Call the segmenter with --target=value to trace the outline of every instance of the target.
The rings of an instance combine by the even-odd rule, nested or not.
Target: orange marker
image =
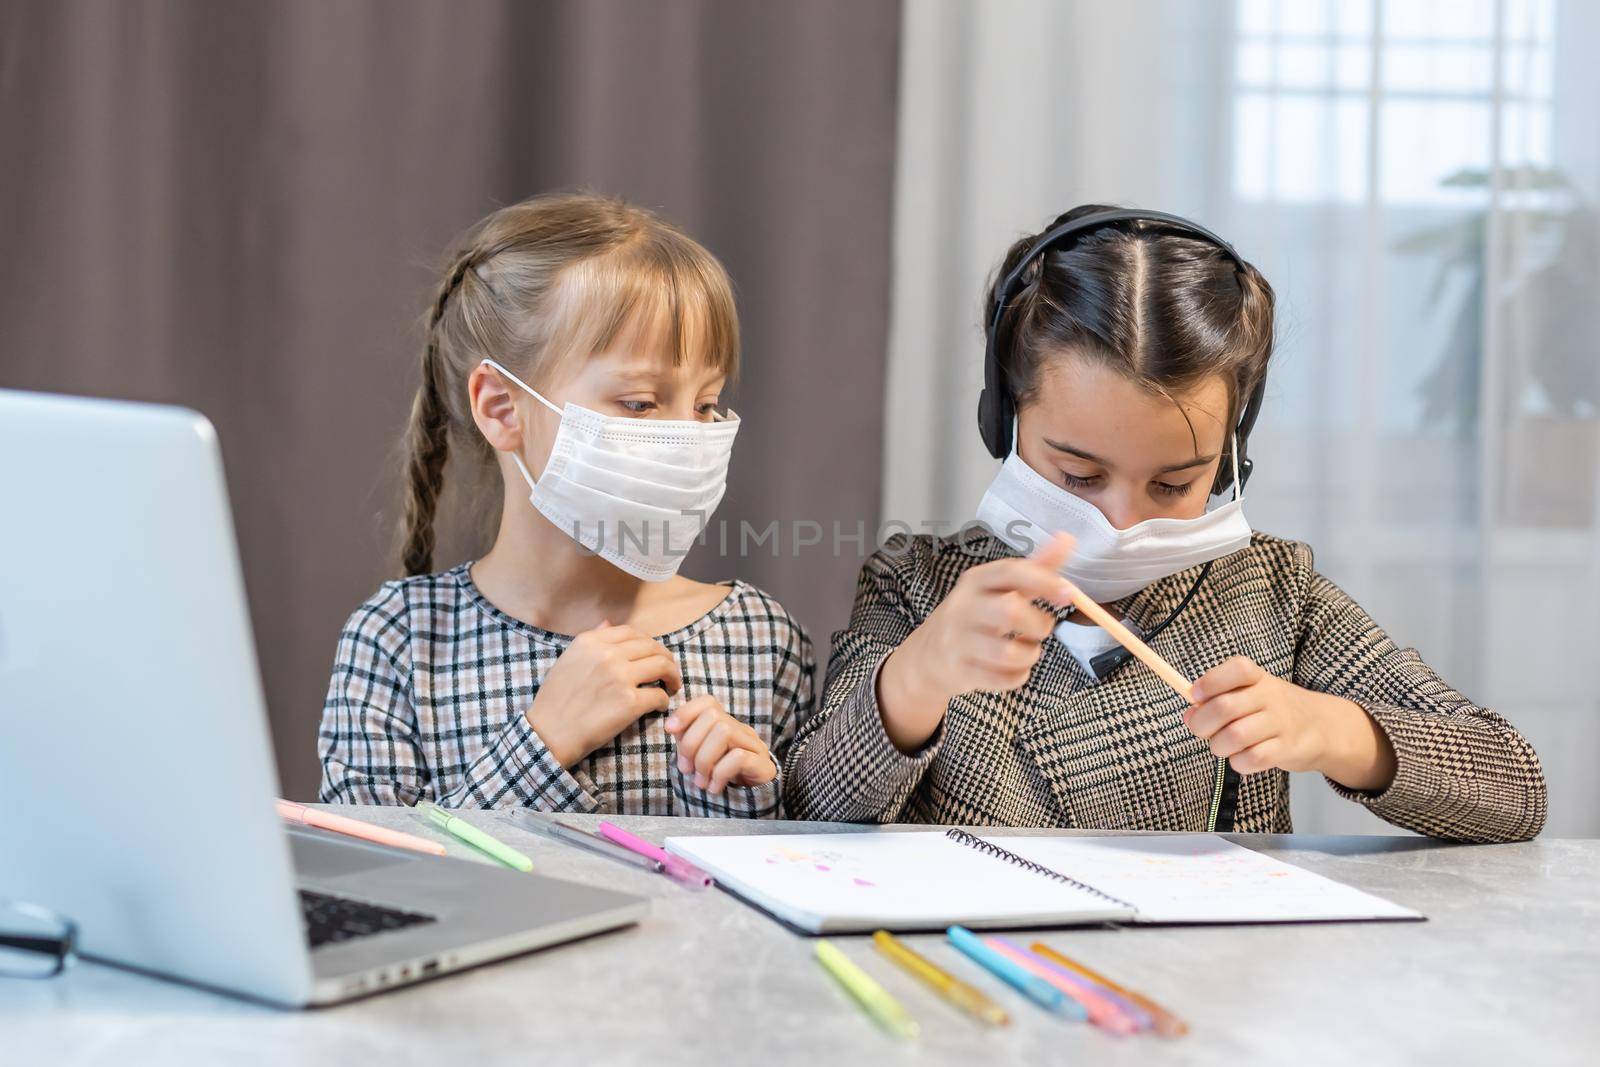
[[[1148,1012],[1153,1018],[1155,1031],[1165,1037],[1177,1037],[1188,1033],[1188,1026],[1182,1019],[1153,1001],[1060,954],[1042,942],[1036,941],[1029,946],[1031,951],[1055,964],[1077,973],[1134,1003]]]

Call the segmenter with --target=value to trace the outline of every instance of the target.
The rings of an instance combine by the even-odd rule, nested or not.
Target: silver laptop
[[[273,810],[278,787],[217,439],[206,418],[181,408],[0,391],[0,758],[0,897],[42,904],[76,921],[84,956],[286,1005],[322,1004],[368,994],[639,920],[648,908],[642,898],[471,862],[376,846],[316,831],[286,830]]]

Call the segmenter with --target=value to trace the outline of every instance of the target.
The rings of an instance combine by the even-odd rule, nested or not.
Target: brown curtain
[[[553,3],[356,0],[259,3],[8,1],[0,19],[0,386],[181,403],[210,415],[222,440],[284,789],[293,797],[316,792],[315,730],[340,623],[390,572],[398,438],[416,381],[419,319],[440,255],[454,234],[495,206],[552,188],[584,186],[653,206],[703,240],[729,266],[740,299],[747,361],[733,402],[745,420],[721,517],[759,530],[778,519],[782,534],[739,559],[699,549],[689,571],[704,578],[739,574],[776,594],[812,631],[821,648],[845,618],[860,557],[856,545],[832,552],[831,525],[877,524],[900,5],[824,0],[789,3],[593,0]],[[459,517],[436,565],[449,566],[475,549]],[[825,544],[795,556],[790,523],[821,523]]]

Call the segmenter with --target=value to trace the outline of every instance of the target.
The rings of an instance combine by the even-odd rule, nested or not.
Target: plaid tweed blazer
[[[1013,553],[1003,543],[976,529],[949,538],[897,536],[867,562],[860,575],[849,628],[836,634],[823,698],[801,726],[786,760],[786,808],[793,819],[1199,831],[1213,827],[1224,766],[1180,721],[1185,702],[1135,660],[1098,683],[1058,640],[1048,639],[1027,684],[1008,693],[969,692],[951,701],[942,725],[919,752],[903,753],[886,737],[875,698],[879,665],[942,600],[967,568]],[[1310,547],[1257,532],[1249,546],[1217,561],[1186,610],[1152,641],[1153,648],[1192,678],[1234,655],[1246,655],[1273,674],[1306,688],[1345,697],[1365,708],[1391,740],[1397,757],[1396,780],[1379,794],[1331,788],[1396,825],[1428,835],[1470,841],[1515,841],[1536,836],[1545,820],[1547,793],[1540,763],[1530,744],[1505,720],[1452,690],[1410,649],[1399,648],[1348,595],[1314,570]],[[1275,769],[1238,779],[1234,829],[1247,832],[1290,832],[1289,775]],[[1170,614],[1201,572],[1197,567],[1156,582],[1128,600],[1123,613],[1147,631]]]

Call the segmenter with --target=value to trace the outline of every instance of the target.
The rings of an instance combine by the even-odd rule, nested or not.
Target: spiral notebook
[[[664,847],[708,871],[725,889],[807,933],[940,929],[953,924],[979,928],[1060,926],[1099,923],[1241,923],[1422,919],[1417,912],[1208,834],[1113,836],[978,836],[956,828],[941,832],[868,832],[810,835],[767,834],[667,838]]]

